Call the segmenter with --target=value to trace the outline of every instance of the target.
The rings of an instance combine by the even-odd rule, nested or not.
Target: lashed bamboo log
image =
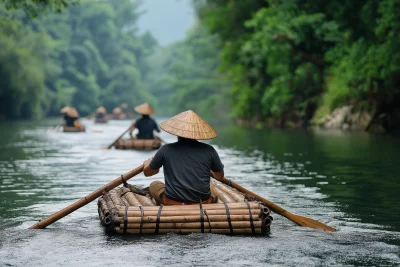
[[[139,201],[142,205],[143,206],[155,206],[155,205],[151,200],[151,199],[145,196],[139,195],[140,194],[135,194],[135,196]]]
[[[199,209],[200,205],[198,204],[194,204],[192,205],[177,205],[165,206],[164,205],[163,210],[190,210]],[[202,207],[207,210],[225,209],[225,208],[224,204],[203,204]],[[233,209],[247,209],[247,206],[248,207],[246,203],[227,203],[227,205],[230,210]],[[158,212],[159,206],[147,206],[142,208],[144,209],[142,210],[157,210]],[[251,209],[255,209],[259,208],[259,204],[255,202],[249,202],[249,205]],[[128,210],[131,211],[139,211],[139,207],[129,207]]]
[[[141,202],[136,198],[135,194],[131,192],[128,192],[123,195],[123,196],[127,201],[129,204],[129,206],[142,206]]]
[[[104,216],[108,216],[110,213],[110,209],[107,204],[105,200],[103,199],[105,198],[99,198],[98,205],[99,207],[102,211],[104,215]]]
[[[236,202],[232,197],[223,191],[219,188],[211,184],[210,183],[211,190],[214,191],[218,198],[219,199],[223,201],[223,202],[230,203]]]
[[[111,214],[107,216],[104,218],[104,221],[105,225],[109,225],[112,221],[113,223],[112,215]]]
[[[235,202],[244,202],[245,198],[244,195],[239,192],[235,189],[227,186],[217,181],[214,181],[213,185],[217,188],[229,195],[234,201]]]
[[[184,234],[197,233],[201,233],[201,229],[159,229],[158,233],[160,234],[171,233]],[[251,234],[253,229],[249,228],[235,228],[237,229],[233,229],[233,234]],[[229,234],[231,233],[229,228],[227,229],[211,229],[211,233],[220,234]],[[127,228],[126,233],[131,234],[139,234],[141,230],[137,229],[128,229]],[[152,229],[142,229],[142,234],[154,234],[156,230]],[[117,227],[115,227],[116,234],[117,233],[122,234],[124,233],[123,228]],[[256,228],[255,231],[256,234],[261,234],[262,232],[260,228]],[[208,232],[208,229],[203,231]]]
[[[195,216],[196,215],[192,215],[188,216],[161,216],[160,218],[160,222],[167,222],[165,223],[172,222],[200,222],[201,220],[199,215]],[[138,223],[142,221],[145,222],[151,222],[155,223],[157,220],[157,216],[144,216],[143,218],[139,217],[127,217],[127,222],[130,223]],[[248,221],[250,220],[250,216],[248,215],[231,215],[230,217],[231,221]],[[227,216],[225,215],[209,215],[208,218],[209,220],[213,222],[220,221],[227,221]],[[254,216],[253,219],[255,219]]]
[[[98,211],[98,212],[101,224],[104,226],[105,224],[105,217],[103,212],[101,208],[99,206]]]
[[[199,215],[200,211],[201,210],[189,210],[182,212],[184,211],[174,210],[164,210],[161,212],[161,216],[179,216],[186,215],[184,216],[193,215]],[[248,209],[233,209],[229,211],[231,215],[248,215],[249,213]],[[224,209],[220,209],[218,210],[206,210],[207,214],[210,215],[226,215],[226,210]],[[129,211],[129,208],[126,216],[131,217],[140,217],[141,215],[141,211]],[[143,213],[144,216],[157,216],[158,212],[159,211],[153,210],[145,210]],[[258,217],[260,216],[260,209],[252,209],[251,212],[253,216]],[[118,212],[118,216],[124,217],[125,213],[125,209],[119,209]]]
[[[201,222],[194,222],[192,223],[160,223],[159,226],[160,229],[201,229]],[[229,228],[229,222],[210,222],[210,225],[208,222],[204,222],[204,229],[208,231],[211,225],[211,229],[216,228],[222,229]],[[251,228],[251,223],[248,221],[232,221],[232,229],[241,228]],[[156,223],[142,223],[142,229],[156,229]],[[127,229],[140,229],[140,223],[127,223]],[[262,224],[262,221],[253,221],[255,228],[261,228]],[[120,227],[123,228],[124,224],[120,224]]]
[[[112,192],[114,193],[110,193],[109,195],[112,201],[117,208],[125,207],[125,204],[116,192]]]

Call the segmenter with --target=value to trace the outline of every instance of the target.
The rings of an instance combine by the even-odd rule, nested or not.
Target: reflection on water
[[[266,237],[235,237],[207,234],[176,235],[132,237],[106,235],[100,225],[97,216],[96,202],[91,203],[43,230],[26,230],[37,220],[45,217],[61,209],[113,179],[141,164],[146,159],[152,156],[154,152],[107,150],[100,149],[110,143],[129,126],[129,121],[112,121],[107,125],[95,125],[87,121],[88,133],[63,134],[48,129],[58,121],[45,121],[38,124],[33,122],[0,123],[0,213],[0,265],[56,265],[67,266],[76,265],[97,266],[101,264],[124,264],[160,266],[169,265],[242,265],[323,266],[327,265],[360,266],[398,266],[400,262],[400,221],[398,169],[400,161],[396,151],[400,146],[400,139],[389,136],[378,136],[359,133],[289,131],[248,129],[235,126],[218,126],[219,137],[212,141],[220,154],[226,169],[226,176],[294,213],[320,220],[338,229],[338,233],[326,233],[296,226],[286,219],[275,214],[271,234]],[[163,178],[161,173],[150,179],[140,175],[132,179],[131,183],[148,185],[150,181]],[[163,133],[162,137],[168,141],[174,141],[174,136]]]

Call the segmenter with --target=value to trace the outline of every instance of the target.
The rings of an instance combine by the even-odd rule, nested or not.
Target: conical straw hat
[[[79,116],[79,114],[75,108],[71,108],[67,111],[67,115],[72,118],[78,118]]]
[[[118,114],[122,112],[122,111],[120,107],[115,107],[117,108],[114,108],[112,112],[114,113],[112,114]]]
[[[102,106],[98,108],[97,108],[96,112],[99,113],[106,113],[106,109]]]
[[[216,131],[205,121],[201,117],[191,110],[188,110],[177,115],[165,121],[160,124],[160,128],[169,133],[177,136],[191,139],[202,140],[213,139],[218,135]]]
[[[67,113],[70,108],[69,106],[67,106],[63,107],[60,111],[62,113]]]
[[[139,114],[146,115],[150,115],[155,113],[153,108],[146,102],[147,103],[144,103],[135,107],[135,111],[139,113]]]

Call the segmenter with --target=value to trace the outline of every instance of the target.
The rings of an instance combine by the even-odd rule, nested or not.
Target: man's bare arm
[[[144,166],[144,168],[143,172],[146,177],[155,175],[155,174],[159,173],[159,169],[153,170],[155,169],[150,168],[150,166],[149,166],[152,159],[152,158],[149,159],[143,162]]]
[[[215,179],[220,180],[223,178],[224,178],[224,172],[223,170],[219,172],[217,172],[209,171],[214,175],[212,175]]]

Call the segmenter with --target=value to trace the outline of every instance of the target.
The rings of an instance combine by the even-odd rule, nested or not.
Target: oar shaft
[[[100,188],[85,197],[74,203],[61,210],[31,226],[29,229],[42,229],[51,224],[71,213],[87,204],[101,196],[105,192],[107,192],[122,184],[123,182],[120,176],[112,181]],[[135,176],[143,171],[144,166],[142,165],[138,167],[123,175],[123,179],[126,181]]]
[[[121,138],[130,130],[130,127],[124,131],[116,140],[107,147],[107,149],[109,149]]]
[[[235,188],[241,192],[249,195],[257,200],[266,204],[272,211],[281,215],[288,212],[286,210],[275,204],[250,191],[236,183],[224,177],[220,181],[226,184],[231,186],[231,187]]]

